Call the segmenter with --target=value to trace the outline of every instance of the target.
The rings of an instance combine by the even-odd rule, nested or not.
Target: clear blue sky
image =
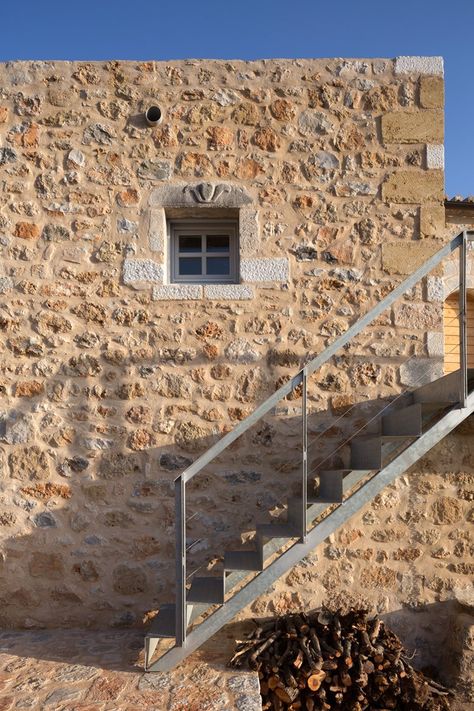
[[[441,55],[445,58],[446,86],[446,186],[448,194],[474,195],[474,133],[472,122],[474,111],[473,68],[474,0],[306,0],[97,0],[2,0],[1,9],[2,37],[0,47],[0,60],[23,59],[58,59],[85,60],[118,59],[241,58],[246,59],[280,57],[393,57],[399,55]]]

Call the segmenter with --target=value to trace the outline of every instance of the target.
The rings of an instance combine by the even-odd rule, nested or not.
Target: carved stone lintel
[[[184,188],[184,192],[189,191],[196,202],[203,204],[215,204],[224,193],[229,193],[232,188],[228,185],[222,184],[202,183],[195,186],[187,186]]]
[[[213,206],[227,208],[238,208],[252,203],[252,199],[242,187],[221,183],[216,184],[210,183],[202,183],[194,185],[162,185],[152,191],[149,200],[149,206],[154,207],[173,208],[207,206]]]

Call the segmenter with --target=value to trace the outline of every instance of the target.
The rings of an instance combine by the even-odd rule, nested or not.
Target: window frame
[[[170,283],[187,284],[232,284],[239,283],[239,233],[237,221],[228,219],[202,220],[194,219],[180,220],[170,221],[170,247],[169,251],[170,257]],[[185,252],[186,257],[201,257],[202,273],[194,275],[180,275],[179,270],[179,236],[201,236],[201,250],[193,253]],[[205,274],[207,257],[216,257],[218,256],[229,256],[229,275],[217,275]],[[208,252],[206,241],[208,235],[229,235],[229,253]]]

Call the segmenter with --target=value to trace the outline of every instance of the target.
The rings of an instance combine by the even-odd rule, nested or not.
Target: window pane
[[[208,252],[229,252],[229,235],[207,235],[207,248],[206,248]]]
[[[207,275],[230,275],[230,262],[229,257],[207,257]]]
[[[201,236],[182,236],[182,234],[179,238],[179,253],[194,252],[201,252]]]
[[[179,275],[200,275],[202,272],[202,261],[200,257],[185,258],[181,257],[179,259]]]

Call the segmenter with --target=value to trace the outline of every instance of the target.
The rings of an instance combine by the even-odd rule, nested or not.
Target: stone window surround
[[[156,259],[145,259],[125,258],[123,266],[123,282],[137,289],[152,284],[154,300],[228,299],[233,300],[251,299],[255,296],[254,285],[279,285],[289,280],[289,263],[287,257],[267,258],[258,256],[261,246],[258,213],[252,198],[244,188],[227,183],[200,183],[196,184],[166,185],[155,188],[150,195],[148,205],[148,244],[150,251],[156,253]],[[240,283],[226,284],[189,284],[169,283],[169,221],[192,217],[208,219],[227,216],[239,220],[239,237]]]

